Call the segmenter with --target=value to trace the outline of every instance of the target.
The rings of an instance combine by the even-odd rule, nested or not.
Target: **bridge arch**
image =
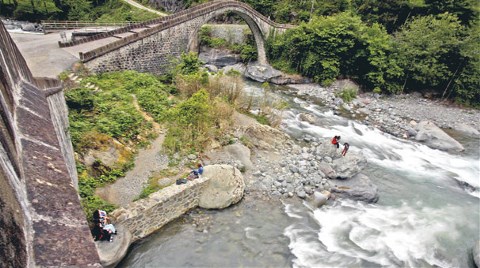
[[[193,32],[189,38],[189,50],[197,52],[199,49],[199,42],[198,33],[201,27],[206,24],[211,20],[219,15],[229,12],[235,13],[241,17],[246,23],[250,29],[254,37],[255,43],[257,49],[258,57],[258,62],[261,64],[267,64],[268,62],[266,55],[265,46],[265,41],[269,34],[271,29],[268,29],[263,31],[256,20],[254,15],[246,9],[237,7],[225,7],[216,10],[207,14],[203,17],[203,21],[195,28]]]
[[[91,38],[93,42],[98,39],[115,37],[120,39],[84,53],[80,53],[80,58],[92,72],[101,72],[125,70],[135,70],[141,72],[146,72],[162,74],[170,67],[173,57],[178,57],[183,53],[198,47],[198,32],[200,27],[216,16],[228,12],[233,12],[241,16],[251,29],[255,39],[258,53],[258,59],[260,63],[266,64],[267,60],[264,46],[266,38],[271,34],[281,33],[292,26],[274,23],[244,3],[231,0],[218,0],[202,4],[167,17],[154,20],[141,24],[122,28],[100,36],[95,36]],[[87,39],[81,43],[90,41]]]

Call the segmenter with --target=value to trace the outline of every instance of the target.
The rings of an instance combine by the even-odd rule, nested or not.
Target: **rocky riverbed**
[[[480,128],[480,111],[475,109],[461,108],[450,105],[440,101],[427,99],[416,93],[389,96],[385,96],[371,93],[364,93],[360,95],[350,103],[346,103],[339,97],[335,93],[345,87],[351,86],[356,87],[353,83],[347,80],[342,80],[335,83],[330,87],[322,87],[316,84],[289,85],[292,89],[292,93],[302,96],[317,99],[337,113],[356,119],[365,124],[376,127],[385,132],[401,138],[411,138],[416,136],[417,132],[415,129],[416,124],[422,121],[431,121],[440,128],[457,130],[470,135],[478,137]]]

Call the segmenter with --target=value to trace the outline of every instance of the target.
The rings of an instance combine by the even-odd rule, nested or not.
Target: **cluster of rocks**
[[[20,30],[28,32],[43,32],[43,27],[41,24],[28,22],[11,20],[9,19],[5,19],[7,20],[2,20],[2,21],[5,26],[7,30]]]
[[[367,202],[376,202],[378,199],[377,187],[371,183],[368,177],[360,173],[367,166],[367,161],[363,155],[355,153],[347,153],[344,158],[341,154],[341,149],[338,149],[327,140],[314,140],[302,147],[295,144],[292,145],[288,144],[280,151],[281,161],[273,160],[258,154],[255,160],[255,162],[260,169],[252,174],[254,178],[251,185],[253,189],[257,189],[273,196],[292,197],[295,195],[301,198],[314,197],[319,198],[321,193],[327,199],[332,197],[339,196]]]
[[[447,106],[441,103],[422,98],[419,94],[402,95],[385,98],[377,94],[368,93],[360,95],[349,103],[345,103],[339,96],[338,92],[348,87],[358,90],[358,86],[347,80],[339,80],[329,87],[324,87],[314,84],[289,85],[292,93],[316,99],[332,109],[335,113],[358,120],[364,124],[372,126],[399,138],[412,139],[422,142],[433,148],[445,150],[462,151],[463,147],[456,141],[443,132],[439,127],[453,129],[464,134],[475,137],[480,137],[480,113],[476,110],[468,110]]]
[[[241,170],[245,170],[245,176],[248,192],[260,192],[268,196],[285,198],[298,197],[304,199],[310,197],[317,199],[324,200],[338,196],[368,202],[376,202],[378,198],[377,187],[361,172],[368,164],[363,154],[348,152],[344,158],[341,154],[341,150],[332,145],[329,140],[313,138],[302,147],[286,136],[279,136],[273,139],[271,134],[256,135],[249,131],[249,137],[259,136],[255,139],[249,139],[253,142],[252,146],[257,149],[252,156],[250,149],[239,143],[227,146],[217,152],[209,154],[206,164],[215,163],[231,164]],[[262,139],[271,141],[274,146],[262,147]],[[278,131],[272,128],[272,132]],[[280,142],[274,143],[275,140]]]

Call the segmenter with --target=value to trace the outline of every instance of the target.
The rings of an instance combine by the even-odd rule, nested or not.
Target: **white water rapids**
[[[417,143],[398,139],[375,129],[335,115],[331,112],[322,112],[320,107],[295,99],[304,109],[317,117],[318,122],[314,125],[298,120],[298,111],[293,110],[286,115],[283,126],[290,133],[299,136],[306,133],[310,136],[328,138],[338,135],[342,137],[341,141],[350,143],[350,150],[363,153],[368,158],[369,168],[365,172],[379,188],[380,200],[378,204],[369,204],[345,200],[314,210],[307,206],[300,208],[287,205],[286,212],[295,222],[285,229],[284,233],[290,240],[290,248],[295,257],[293,263],[295,267],[462,267],[468,266],[468,251],[474,241],[479,239],[479,213],[480,161],[477,157],[439,151]],[[462,189],[456,181],[465,182],[477,189],[473,192]]]
[[[361,152],[367,157],[368,165],[364,172],[378,188],[380,200],[375,205],[345,200],[336,200],[318,209],[313,209],[306,203],[302,204],[295,198],[285,199],[283,206],[245,196],[245,200],[234,206],[223,210],[199,211],[210,216],[212,220],[208,230],[199,232],[190,224],[179,221],[171,223],[155,234],[136,244],[119,267],[302,267],[474,267],[471,258],[471,248],[480,237],[480,206],[479,191],[480,163],[479,140],[466,140],[467,150],[463,153],[454,154],[432,149],[415,142],[398,139],[368,126],[335,115],[326,108],[280,94],[273,94],[273,98],[279,98],[290,103],[292,108],[284,112],[283,129],[294,137],[301,139],[305,135],[330,139],[335,135],[342,135],[341,143],[349,142],[351,152]],[[259,84],[248,83],[244,89],[260,103],[266,99],[266,92]],[[301,112],[312,114],[319,120],[315,125],[298,120]],[[465,182],[474,187],[464,187],[461,182]]]

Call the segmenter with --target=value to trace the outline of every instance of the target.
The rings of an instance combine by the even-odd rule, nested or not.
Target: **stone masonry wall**
[[[0,267],[56,267],[60,266],[77,267],[100,267],[98,254],[87,224],[86,218],[80,205],[79,197],[73,183],[53,121],[47,95],[58,90],[58,81],[43,79],[34,79],[24,59],[0,21],[0,113],[1,117],[0,132],[0,224]]]
[[[189,210],[198,206],[199,199],[203,186],[204,188],[209,179],[203,177],[196,180],[190,181],[186,184],[178,185],[174,185],[167,187],[162,190],[152,194],[147,198],[131,203],[128,207],[115,210],[111,215],[116,218],[116,222],[124,226],[129,230],[132,235],[134,241],[147,236],[156,231],[169,222],[179,217]]]
[[[275,28],[262,16],[258,14],[254,10],[242,3],[234,1],[213,1],[210,7],[206,7],[202,10],[197,10],[191,14],[186,14],[155,26],[145,31],[152,32],[152,34],[143,33],[127,37],[118,41],[82,54],[81,58],[89,69],[97,73],[112,71],[127,70],[135,70],[141,72],[149,72],[157,74],[163,74],[171,64],[173,58],[177,58],[184,52],[191,50],[198,51],[198,32],[201,26],[217,16],[226,12],[232,12],[236,13],[242,17],[250,28],[254,36],[257,47],[259,63],[263,64],[267,63],[266,55],[264,47],[265,38],[269,35],[276,32],[284,32],[284,28]],[[158,31],[154,32],[157,26]]]
[[[60,147],[63,155],[66,162],[68,171],[74,187],[78,190],[78,177],[76,169],[76,165],[74,157],[74,152],[70,136],[68,130],[69,130],[68,109],[66,105],[65,98],[62,88],[61,90],[56,90],[52,92],[47,92],[47,98],[50,109],[51,110],[52,118],[56,133],[60,143]]]

